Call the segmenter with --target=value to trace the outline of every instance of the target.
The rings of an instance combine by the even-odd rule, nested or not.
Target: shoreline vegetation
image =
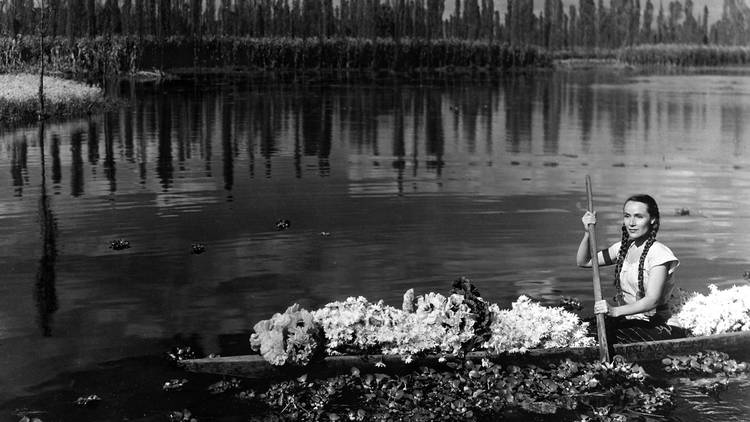
[[[44,82],[48,100],[45,115],[55,118],[78,115],[104,103],[105,92],[92,87],[113,79],[126,78],[136,82],[160,82],[167,79],[214,75],[246,75],[275,73],[278,77],[303,76],[302,80],[369,80],[386,77],[413,79],[436,77],[484,77],[517,71],[556,69],[602,69],[623,70],[648,67],[683,68],[727,66],[747,66],[750,62],[750,47],[695,44],[643,44],[616,49],[606,48],[579,48],[555,51],[532,45],[518,45],[481,40],[412,38],[272,37],[206,36],[202,37],[182,36],[161,37],[149,36],[45,37],[42,44],[38,35],[0,37],[0,76],[4,77],[0,94],[0,121],[3,125],[28,123],[38,119],[38,76],[31,77],[40,67],[40,45],[43,45],[45,73],[56,77]],[[69,80],[86,81],[77,84]]]
[[[321,38],[206,36],[202,37],[174,36],[163,38],[151,36],[99,36],[91,38],[70,38],[58,36],[44,38],[44,64],[46,73],[95,82],[111,77],[144,75],[153,70],[151,77],[175,72],[183,74],[212,72],[216,73],[280,71],[287,72],[380,72],[385,74],[493,72],[499,73],[516,70],[566,68],[579,63],[589,66],[599,64],[638,67],[660,66],[681,68],[688,67],[743,66],[750,64],[750,46],[739,46],[696,44],[644,44],[614,48],[575,48],[567,50],[551,50],[528,44],[519,45],[481,40],[408,38]],[[38,36],[27,35],[14,37],[0,37],[0,73],[36,73],[40,63],[40,41]]]
[[[103,92],[100,88],[71,80],[48,75],[44,75],[44,116],[39,116],[39,74],[19,73],[17,74],[0,74],[0,124],[6,125],[21,124],[36,121],[41,117],[45,118],[49,117],[54,119],[68,117],[88,113],[105,104]]]

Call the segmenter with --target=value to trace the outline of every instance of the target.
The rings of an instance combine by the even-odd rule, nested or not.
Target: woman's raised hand
[[[605,315],[609,313],[609,306],[606,300],[600,300],[595,302],[594,307],[594,313],[597,314],[605,314]]]
[[[582,218],[582,222],[584,226],[584,227],[587,231],[589,226],[591,224],[596,224],[596,212],[586,211],[586,212]]]

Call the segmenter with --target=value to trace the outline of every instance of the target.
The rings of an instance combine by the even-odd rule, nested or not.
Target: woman
[[[617,293],[612,306],[605,300],[596,301],[594,308],[595,314],[606,314],[607,339],[612,343],[622,343],[682,337],[686,334],[683,329],[665,324],[671,315],[669,303],[674,287],[674,273],[679,265],[679,261],[668,247],[655,239],[660,226],[660,217],[657,203],[650,195],[634,195],[627,199],[623,208],[622,240],[597,253],[597,259],[600,266],[615,265],[615,279],[614,283]],[[589,244],[589,233],[587,229],[577,251],[577,264],[582,267],[591,267],[592,263]],[[585,227],[596,222],[596,213],[586,212],[581,219]]]

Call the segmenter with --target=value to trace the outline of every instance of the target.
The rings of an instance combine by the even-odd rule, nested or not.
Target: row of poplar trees
[[[659,1],[658,10],[652,0],[596,0],[580,0],[566,9],[561,0],[545,0],[543,10],[534,12],[532,0],[508,0],[506,11],[495,10],[494,0],[455,0],[455,7],[446,12],[445,0],[0,0],[0,34],[7,36],[37,33],[41,27],[48,36],[89,37],[113,35],[206,37],[213,36],[285,37],[386,37],[453,38],[538,45],[554,50],[582,47],[612,48],[647,43],[695,43],[744,44],[750,41],[750,10],[743,0],[724,0],[723,16],[709,27],[708,9],[695,10],[693,0]]]

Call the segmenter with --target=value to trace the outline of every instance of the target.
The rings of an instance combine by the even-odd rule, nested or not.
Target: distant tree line
[[[446,15],[444,0],[281,0],[0,0],[0,34],[8,37],[38,33],[40,17],[44,17],[44,32],[49,35],[73,38],[119,35],[162,37],[176,36],[201,38],[208,36],[323,38],[349,37],[402,39],[406,38],[479,40],[515,44],[531,44],[554,50],[579,48],[610,48],[657,43],[694,43],[730,45],[745,44],[750,41],[750,10],[744,0],[724,0],[722,16],[709,28],[709,9],[695,10],[693,0],[659,1],[657,6],[650,0],[611,0],[607,6],[603,0],[582,0],[565,10],[561,0],[545,0],[543,9],[535,14],[532,0],[508,0],[506,11],[495,10],[493,0],[457,0],[455,9]]]

